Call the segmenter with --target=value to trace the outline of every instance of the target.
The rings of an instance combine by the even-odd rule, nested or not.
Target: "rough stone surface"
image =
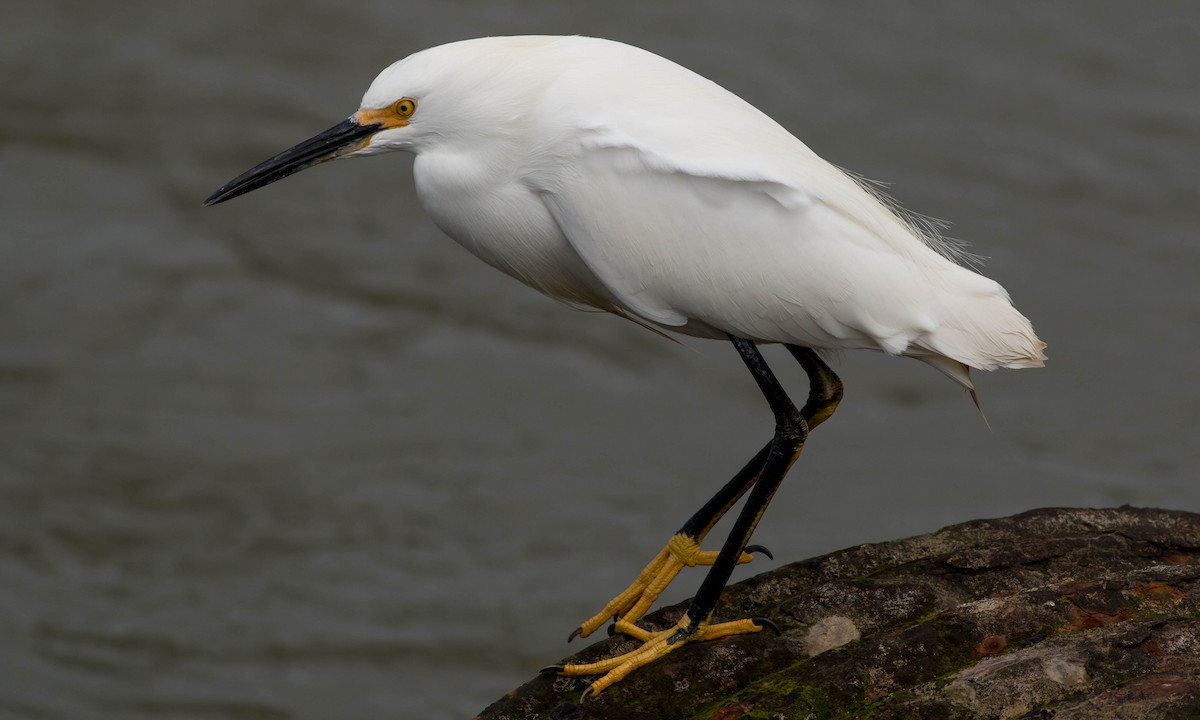
[[[1124,507],[1116,509],[1042,509],[1002,519],[967,522],[919,537],[856,547],[779,568],[727,588],[714,620],[753,616],[773,619],[783,634],[766,632],[685,646],[580,705],[586,680],[538,676],[482,711],[481,720],[641,718],[778,719],[871,718],[875,720],[1019,718],[1025,720],[1200,719],[1200,514]],[[617,636],[587,647],[567,661],[586,662],[633,648],[633,641]],[[664,629],[681,616],[685,603],[650,614],[642,625]]]

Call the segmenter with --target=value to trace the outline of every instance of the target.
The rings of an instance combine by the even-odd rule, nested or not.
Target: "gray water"
[[[978,377],[990,432],[962,392],[921,363],[851,352],[836,363],[849,391],[837,416],[817,432],[755,536],[783,561],[1045,505],[1143,505],[1200,510],[1196,411],[1200,404],[1200,152],[1200,4],[1110,1],[1049,3],[649,2],[289,2],[101,3],[60,0],[9,6],[0,29],[0,710],[3,718],[340,718],[468,716],[567,652],[566,635],[634,575],[683,519],[767,438],[772,423],[752,382],[727,344],[697,341],[677,347],[617,318],[569,311],[491,270],[441,236],[414,203],[409,158],[397,156],[325,165],[215,209],[199,202],[237,172],[349,115],[377,70],[411,51],[462,37],[530,32],[595,34],[638,44],[701,71],[763,108],[832,162],[885,182],[908,208],[956,222],[950,234],[968,240],[1050,345],[1048,368]],[[785,353],[767,354],[799,397],[805,384]],[[689,596],[700,578],[692,570],[669,596]]]

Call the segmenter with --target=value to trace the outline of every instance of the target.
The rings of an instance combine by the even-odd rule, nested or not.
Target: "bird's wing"
[[[546,93],[540,116],[545,124],[534,133],[529,187],[538,193],[567,242],[611,297],[630,314],[650,322],[699,334],[733,333],[754,340],[789,342],[819,348],[866,348],[921,357],[944,356],[982,369],[1040,362],[1039,343],[1000,285],[946,259],[936,246],[845,173],[825,161],[763,113],[709,81],[664,60],[629,62],[609,56],[602,67],[587,63],[561,77]]]
[[[573,166],[573,179],[539,191],[543,202],[569,244],[624,315],[694,335],[713,336],[729,333],[753,340],[792,343],[815,348],[880,350],[895,355],[909,355],[929,363],[969,389],[967,365],[984,369],[1040,365],[1040,343],[999,284],[945,259],[913,237],[897,252],[870,224],[819,195],[776,180],[696,173],[627,146],[585,152]]]
[[[574,162],[571,180],[541,189],[541,197],[568,242],[606,289],[627,309],[647,320],[669,326],[682,326],[689,321],[686,307],[672,300],[673,290],[703,279],[707,266],[719,260],[712,256],[713,245],[739,240],[732,226],[739,222],[735,216],[754,211],[746,205],[777,202],[799,207],[810,199],[786,186],[766,180],[739,179],[680,166],[623,138],[593,136]],[[717,274],[711,266],[707,274]]]
[[[691,323],[756,339],[796,342],[821,347],[868,347],[900,352],[931,325],[916,302],[897,303],[919,285],[920,260],[951,266],[905,230],[901,223],[843,172],[825,162],[768,119],[751,118],[750,127],[719,128],[715,136],[624,118],[594,124],[579,134],[569,163],[555,162],[554,167],[570,166],[571,173],[550,176],[536,188],[569,244],[606,289],[631,314],[662,326],[681,327]]]

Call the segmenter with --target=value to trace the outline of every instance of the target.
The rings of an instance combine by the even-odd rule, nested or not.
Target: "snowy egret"
[[[747,544],[767,504],[804,445],[808,432],[832,415],[842,396],[842,383],[818,355],[817,350],[869,349],[925,361],[972,392],[969,369],[1042,367],[1044,345],[1000,285],[956,263],[953,249],[935,233],[897,212],[887,200],[827,162],[760,111],[716,84],[662,57],[621,43],[591,38],[534,36],[473,39],[427,49],[391,65],[376,78],[351,117],[240,175],[206,199],[211,206],[327,160],[401,150],[413,153],[418,199],[442,231],[489,264],[560,302],[608,311],[656,331],[731,341],[757,383],[776,420],[773,438],[678,531],[631,585],[570,635],[587,637],[614,617],[616,630],[641,640],[638,650],[596,663],[550,667],[566,675],[601,675],[585,693],[598,693],[632,671],[688,642],[757,631],[769,623],[756,619],[711,623],[711,615],[734,567],[762,549]],[[682,566],[710,566],[685,615],[668,630],[651,632],[636,625]],[[763,342],[784,344],[809,376],[809,399],[797,410],[755,346]],[[700,543],[720,518],[745,495],[749,495],[720,551],[701,551]]]

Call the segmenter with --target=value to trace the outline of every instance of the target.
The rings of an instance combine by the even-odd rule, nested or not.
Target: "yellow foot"
[[[543,672],[554,672],[566,676],[603,675],[584,690],[581,701],[598,694],[633,671],[650,663],[689,642],[706,641],[732,635],[758,632],[766,627],[778,634],[779,630],[771,621],[759,618],[713,624],[703,623],[693,628],[690,618],[685,614],[674,626],[666,630],[654,632],[645,630],[623,619],[616,622],[616,631],[631,636],[643,643],[640,647],[628,653],[593,663],[546,667]]]
[[[633,584],[612,600],[598,613],[586,621],[569,636],[568,642],[577,637],[587,637],[610,620],[623,620],[630,626],[644,615],[684,566],[712,565],[718,555],[717,551],[702,551],[695,539],[683,534],[675,534],[668,542],[666,546],[641,572]],[[740,557],[737,564],[751,563],[753,552],[761,552],[769,558],[774,558],[767,549],[758,545],[749,545]]]

